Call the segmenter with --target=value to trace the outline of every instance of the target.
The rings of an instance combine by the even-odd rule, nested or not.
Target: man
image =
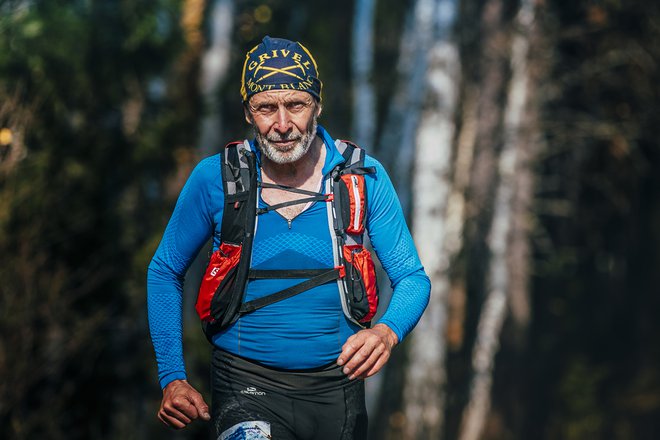
[[[185,185],[148,271],[148,300],[150,329],[158,363],[163,397],[158,417],[171,428],[182,428],[196,419],[209,420],[213,417],[217,438],[330,439],[366,439],[367,421],[364,399],[364,379],[377,373],[389,359],[392,348],[412,330],[428,303],[430,284],[419,260],[394,189],[381,164],[345,142],[337,142],[316,122],[321,113],[321,84],[314,59],[303,45],[283,39],[266,37],[246,55],[241,86],[246,121],[254,128],[255,140],[227,147],[223,152],[200,161]],[[200,394],[186,381],[182,345],[182,285],[185,272],[203,245],[212,236],[214,250],[196,306],[213,347],[212,374],[212,413]],[[369,254],[361,245],[363,221],[372,244],[394,288],[390,304],[377,323],[369,323],[376,308],[374,271]],[[240,161],[248,164],[253,157],[255,164],[246,168],[256,175],[255,193],[257,209],[237,199],[231,188],[250,186],[250,182],[226,182],[239,176]],[[246,218],[230,218],[244,230],[234,239],[222,223],[244,206]],[[225,311],[232,298],[239,298],[238,310]],[[231,147],[241,159],[229,164]],[[349,221],[342,220],[339,211],[348,213]],[[276,292],[277,300],[262,303]],[[353,162],[346,156],[362,158]]]

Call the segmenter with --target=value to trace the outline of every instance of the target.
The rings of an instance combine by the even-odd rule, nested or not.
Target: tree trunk
[[[220,105],[220,95],[219,90],[225,80],[229,67],[231,48],[231,37],[233,29],[234,5],[234,0],[215,0],[210,4],[209,19],[209,42],[202,58],[200,77],[200,90],[203,101],[203,113],[200,136],[198,147],[202,157],[216,153],[224,144],[222,137],[222,117]]]
[[[197,22],[201,26],[201,20],[192,18],[197,14],[205,10],[209,17],[206,48],[202,54],[199,78],[199,91],[203,104],[197,150],[198,159],[218,153],[227,141],[222,138],[222,122],[220,89],[228,73],[231,48],[231,38],[233,30],[234,0],[215,0],[211,2],[204,8],[204,4],[198,0],[189,0],[189,8],[188,19],[191,24]],[[196,293],[208,258],[205,251],[201,251],[192,263],[187,274],[184,286],[184,307],[186,319],[194,322],[196,319],[192,305],[196,297]],[[192,156],[182,161],[187,165],[192,166],[197,161]],[[194,42],[196,33],[191,29],[188,33]],[[184,176],[190,174],[187,168]]]
[[[445,369],[447,304],[449,286],[448,271],[450,263],[446,252],[447,242],[447,212],[449,196],[452,191],[452,162],[455,131],[454,121],[460,70],[458,48],[449,36],[456,14],[457,4],[456,0],[438,0],[434,7],[433,15],[436,19],[433,46],[429,54],[428,69],[425,80],[426,98],[417,135],[413,186],[414,190],[413,228],[421,259],[431,278],[432,292],[430,303],[409,341],[409,363],[406,371],[404,399],[406,422],[405,435],[411,439],[423,438],[436,439],[441,438],[444,410],[446,373]]]
[[[454,263],[463,247],[464,241],[464,227],[466,216],[467,200],[466,193],[469,186],[475,146],[478,122],[477,117],[477,93],[474,87],[468,87],[462,101],[461,121],[462,125],[456,141],[456,158],[454,164],[452,190],[447,203],[447,210],[446,214],[447,229],[443,252],[451,265],[451,275],[447,274],[449,284],[448,289],[448,301],[447,345],[450,350],[457,350],[463,345],[467,300],[466,283],[458,274]]]
[[[381,142],[380,158],[389,159],[385,164],[390,171],[406,216],[410,209],[410,177],[414,154],[415,139],[425,92],[425,78],[428,62],[428,55],[433,41],[435,0],[416,0],[411,15],[406,21],[401,40],[399,58],[397,68],[399,78],[390,106]]]
[[[372,82],[373,72],[373,42],[375,11],[375,0],[357,0],[354,18],[352,43],[353,97],[353,139],[360,146],[367,149],[372,149],[374,145],[376,125],[376,103],[374,87]]]
[[[515,235],[513,229],[515,195],[518,187],[526,182],[521,181],[517,172],[520,166],[521,152],[525,147],[522,143],[525,117],[525,112],[529,107],[529,72],[528,68],[529,42],[534,11],[531,0],[523,0],[516,21],[518,32],[513,36],[511,52],[511,66],[512,76],[509,87],[504,122],[504,141],[498,164],[499,181],[495,198],[495,208],[488,239],[488,245],[491,257],[487,278],[487,291],[477,330],[477,335],[473,351],[472,366],[474,372],[471,384],[469,402],[464,412],[459,440],[477,440],[482,437],[487,417],[490,410],[490,398],[495,356],[499,348],[499,338],[510,298],[512,279],[508,256],[511,251],[511,237]]]

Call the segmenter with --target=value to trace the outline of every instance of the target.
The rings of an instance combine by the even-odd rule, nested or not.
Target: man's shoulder
[[[208,169],[218,168],[221,161],[220,156],[220,152],[216,153],[201,159],[196,166],[196,168],[205,171]]]
[[[365,166],[370,167],[375,167],[377,173],[385,171],[380,161],[373,156],[368,149],[349,139],[338,139],[337,141],[340,143],[344,143],[357,148],[364,151],[364,156]]]
[[[221,177],[221,169],[220,162],[221,164],[220,153],[217,153],[210,156],[208,156],[202,159],[195,165],[190,178],[200,183],[207,182],[212,182]]]
[[[358,147],[365,151],[364,158],[364,167],[371,167],[375,168],[376,172],[375,174],[378,175],[386,172],[381,162],[365,148]]]

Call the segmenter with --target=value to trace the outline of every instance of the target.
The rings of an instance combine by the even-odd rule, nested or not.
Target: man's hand
[[[206,421],[210,420],[209,409],[202,396],[185,380],[175,380],[168,384],[163,391],[163,397],[158,415],[159,419],[168,426],[175,429],[182,429],[194,420],[200,418]]]
[[[362,330],[348,338],[337,361],[337,365],[344,366],[343,372],[349,375],[349,379],[353,379],[358,378],[363,379],[371,376],[377,373],[385,364],[388,360],[390,356],[392,348],[398,343],[398,337],[389,327],[384,324],[376,324],[373,328]]]

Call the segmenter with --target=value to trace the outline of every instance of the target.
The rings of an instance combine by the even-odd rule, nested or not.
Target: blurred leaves
[[[4,161],[0,178],[0,251],[4,255],[0,273],[0,374],[4,378],[0,391],[0,430],[2,438],[115,438],[112,432],[131,431],[130,427],[120,427],[123,410],[138,411],[145,403],[139,392],[130,399],[131,390],[149,388],[157,398],[157,384],[146,380],[152,362],[144,320],[144,297],[142,283],[147,262],[154,249],[152,234],[157,233],[160,217],[153,215],[167,202],[148,189],[161,187],[160,173],[167,173],[173,143],[164,139],[159,109],[168,104],[169,92],[153,95],[148,87],[159,80],[169,87],[171,67],[183,46],[178,26],[178,2],[165,0],[157,2],[67,2],[43,1],[2,3],[0,18],[0,128],[11,130],[12,138],[7,144],[8,151],[20,149],[25,153],[14,161]],[[99,399],[99,390],[110,390],[121,399]],[[174,128],[189,115],[182,113],[168,121]]]

